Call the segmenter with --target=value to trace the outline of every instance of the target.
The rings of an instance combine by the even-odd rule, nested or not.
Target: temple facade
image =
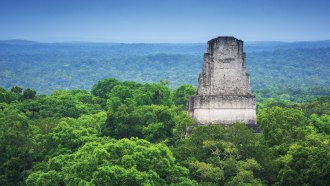
[[[199,76],[198,81],[199,82],[197,94],[196,96],[191,96],[188,101],[187,108],[190,116],[192,116],[198,124],[203,125],[212,123],[217,124],[229,125],[236,122],[242,122],[251,125],[256,125],[256,104],[255,97],[251,95],[250,80],[249,75],[246,71],[246,57],[243,51],[243,41],[237,39],[233,37],[218,37],[209,41],[207,51],[204,55],[204,61],[202,71]]]

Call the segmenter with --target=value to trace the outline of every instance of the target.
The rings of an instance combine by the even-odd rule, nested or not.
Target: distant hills
[[[164,51],[158,51],[161,52],[169,52],[166,50],[170,48],[174,48],[183,47],[179,52],[187,53],[186,49],[190,51],[194,48],[198,52],[206,47],[206,43],[131,43],[127,44],[127,43],[103,42],[88,42],[82,41],[60,42],[40,42],[21,39],[12,39],[10,40],[0,40],[0,44],[15,45],[36,45],[59,46],[94,46],[96,47],[113,46],[132,49],[137,48],[142,48],[147,50],[151,49],[155,47],[160,49],[164,49]],[[244,43],[246,52],[262,51],[277,50],[285,49],[304,48],[323,48],[330,47],[330,40],[321,40],[319,41],[300,41],[294,42],[272,41],[261,41],[255,42],[251,41],[247,41]]]
[[[287,49],[304,48],[325,48],[330,47],[330,40],[324,40],[320,41],[309,41],[289,42],[280,42],[276,41],[258,42],[245,42],[246,50],[255,51],[260,51],[279,50]]]
[[[0,40],[0,44],[16,45],[30,45],[41,44],[41,43],[34,41],[19,39],[12,39],[10,40]]]
[[[16,85],[35,89],[40,93],[48,94],[57,89],[85,89],[90,90],[91,86],[101,79],[110,77],[114,77],[120,80],[129,80],[141,82],[157,82],[161,79],[170,80],[170,86],[174,88],[185,83],[197,85],[198,74],[200,73],[203,60],[203,54],[206,49],[206,43],[184,44],[148,44],[138,43],[134,44],[112,43],[91,43],[87,42],[79,43],[44,43],[22,40],[6,40],[0,42],[0,86],[8,89]],[[247,54],[248,64],[248,70],[251,76],[251,81],[254,91],[263,91],[262,95],[271,94],[289,96],[293,94],[305,95],[309,91],[314,91],[312,95],[330,95],[330,44],[330,40],[325,41],[301,42],[246,42],[244,50]]]

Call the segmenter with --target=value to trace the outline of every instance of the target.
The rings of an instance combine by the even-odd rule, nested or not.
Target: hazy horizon
[[[42,44],[44,43],[47,44],[54,44],[58,43],[59,44],[63,43],[63,44],[67,43],[71,44],[88,43],[94,44],[92,43],[99,44],[206,44],[207,41],[212,39],[214,38],[210,38],[206,41],[196,42],[142,42],[144,41],[138,42],[126,42],[102,41],[89,41],[77,40],[69,41],[71,40],[55,41],[43,41],[33,40],[21,38],[12,38],[10,39],[0,39],[0,42],[11,41],[21,41],[34,42]],[[278,41],[274,40],[274,41],[269,40],[261,41],[244,41],[244,43],[250,44],[254,44],[254,43],[258,44],[259,43],[277,43],[275,42],[282,43],[291,43],[310,42],[330,42],[330,39],[326,39],[322,40],[310,40],[290,41]],[[236,38],[239,39],[241,38]]]

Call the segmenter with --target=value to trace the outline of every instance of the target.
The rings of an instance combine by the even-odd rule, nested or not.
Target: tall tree
[[[43,185],[49,183],[56,185],[128,185],[168,185],[172,184],[185,185],[195,185],[197,183],[187,178],[188,170],[177,165],[173,156],[168,147],[163,144],[152,144],[144,140],[134,138],[130,139],[114,140],[110,140],[107,138],[100,138],[86,144],[75,152],[69,154],[59,155],[50,159],[43,165],[36,166],[27,179],[27,185]]]

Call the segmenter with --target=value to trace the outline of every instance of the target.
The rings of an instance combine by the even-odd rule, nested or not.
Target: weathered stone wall
[[[197,95],[190,98],[187,105],[190,114],[199,124],[218,123],[225,124],[227,125],[236,122],[242,122],[250,124],[256,124],[256,111],[255,98],[251,94],[249,76],[246,71],[246,59],[245,54],[243,51],[243,41],[237,39],[233,37],[219,37],[209,41],[208,46],[207,53],[204,54],[204,62],[201,73],[199,76],[199,83]]]
[[[215,123],[228,125],[237,122],[241,122],[249,124],[256,124],[256,111],[255,98],[252,96],[239,96],[225,95],[221,96],[211,95],[212,96],[205,95],[200,96],[193,96],[189,98],[188,107],[188,111],[191,116],[196,120],[198,124],[204,124]]]
[[[199,82],[198,95],[250,95],[250,87],[249,76],[246,72],[246,68],[245,55],[243,52],[243,42],[233,37],[219,37],[208,42],[208,52],[204,54],[204,61],[203,68],[202,72],[199,77]]]

